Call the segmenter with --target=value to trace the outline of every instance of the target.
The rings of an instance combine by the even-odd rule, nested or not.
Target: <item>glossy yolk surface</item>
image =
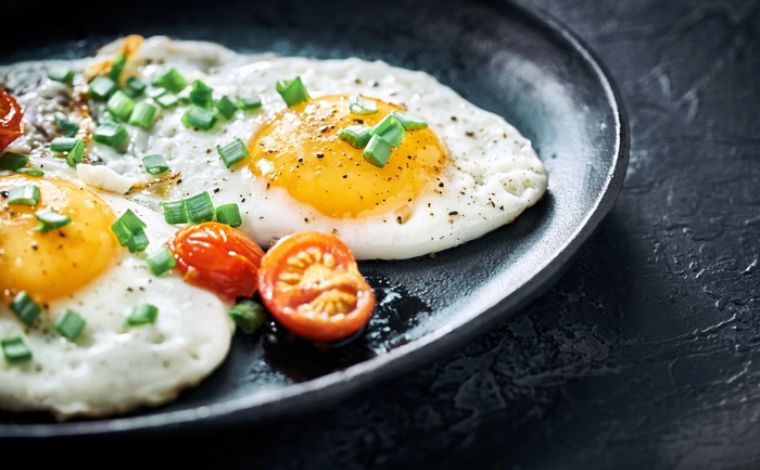
[[[73,183],[55,178],[35,178],[16,175],[0,177],[0,299],[7,303],[18,291],[26,291],[39,303],[75,292],[103,272],[118,259],[122,251],[110,228],[116,217],[108,205],[93,192]],[[34,216],[35,212],[49,208],[71,218],[72,222],[67,226],[44,233],[35,230],[38,222]],[[41,190],[38,206],[9,205],[7,193],[11,188],[28,184],[36,185]]]
[[[393,110],[403,111],[400,107],[382,101],[364,97],[364,100],[377,102],[378,112],[367,115],[352,114],[349,110],[349,95],[334,95],[317,98],[279,113],[274,119],[262,126],[249,142],[249,164],[255,175],[262,176],[272,185],[283,187],[294,199],[311,206],[330,217],[357,217],[385,213],[403,214],[421,192],[440,174],[447,161],[445,149],[433,131],[429,128],[407,132],[399,148],[394,149],[384,169],[374,166],[362,157],[362,149],[356,149],[338,137],[340,130],[348,126],[361,124],[373,126]]]

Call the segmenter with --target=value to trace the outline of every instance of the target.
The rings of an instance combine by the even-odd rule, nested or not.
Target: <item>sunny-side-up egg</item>
[[[62,418],[78,415],[98,416],[126,411],[144,405],[156,405],[174,398],[181,389],[197,384],[222,362],[229,348],[233,327],[227,313],[230,304],[209,292],[186,284],[177,274],[159,276],[152,274],[143,254],[132,254],[120,244],[110,226],[130,208],[145,224],[144,232],[150,241],[146,252],[154,251],[175,233],[160,216],[119,196],[98,194],[78,183],[55,177],[36,178],[19,175],[0,175],[0,336],[6,361],[0,361],[0,408],[11,410],[48,410]],[[42,310],[36,318],[29,308],[30,300]]]
[[[123,192],[131,190],[129,197],[158,211],[162,201],[181,199],[207,190],[217,204],[237,202],[244,222],[240,228],[266,247],[284,235],[307,229],[337,234],[360,259],[396,259],[413,257],[454,247],[508,223],[540,199],[546,190],[547,175],[529,140],[499,116],[476,107],[427,74],[360,59],[322,60],[266,55],[240,55],[212,43],[180,41],[155,36],[146,40],[129,60],[130,73],[149,83],[174,68],[187,84],[176,96],[187,99],[196,79],[213,89],[213,99],[261,99],[260,109],[236,112],[229,120],[218,113],[210,130],[197,129],[182,120],[189,108],[183,102],[160,110],[160,114],[149,130],[126,125],[131,139],[127,150],[120,152],[99,143],[89,143],[88,156],[90,165],[79,165],[77,172],[85,182]],[[352,125],[374,126],[394,110],[426,123],[424,128],[408,129],[384,166],[366,160],[361,149],[340,138],[340,131]],[[276,83],[299,76],[311,99],[288,108],[276,89]],[[161,177],[179,183],[148,186],[158,178],[147,175],[141,161],[145,155],[162,155],[171,170]],[[246,143],[249,156],[227,169],[216,150],[237,139]],[[81,69],[115,55],[121,41],[103,48],[96,57],[71,64]],[[75,172],[48,152],[33,161],[43,162],[51,172]],[[353,114],[348,103],[351,96],[359,96],[378,110],[370,114]],[[98,120],[103,114],[103,105],[96,103],[89,110]],[[21,100],[33,101],[38,91],[32,91]]]

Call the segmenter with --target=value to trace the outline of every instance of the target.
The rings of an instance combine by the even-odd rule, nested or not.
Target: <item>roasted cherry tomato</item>
[[[8,145],[21,135],[21,121],[23,116],[23,112],[19,104],[13,96],[0,86],[0,151],[4,150]]]
[[[294,334],[314,341],[329,342],[346,338],[359,331],[369,320],[375,305],[374,292],[359,271],[353,255],[348,247],[335,236],[314,232],[300,232],[282,239],[269,250],[264,257],[259,272],[259,290],[261,298],[271,314],[286,328]]]
[[[256,292],[258,279],[257,274],[264,252],[257,244],[241,232],[229,226],[214,222],[208,222],[197,225],[190,225],[177,232],[168,244],[176,259],[178,268],[188,282],[208,289],[226,297],[250,297]]]

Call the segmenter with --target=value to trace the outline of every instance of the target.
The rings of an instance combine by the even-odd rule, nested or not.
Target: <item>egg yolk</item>
[[[108,205],[93,192],[73,183],[57,178],[35,178],[16,175],[0,177],[0,298],[7,303],[20,291],[27,291],[37,302],[44,302],[74,292],[98,276],[117,260],[122,250],[110,228],[116,217]],[[36,229],[38,222],[33,213],[48,208],[69,217],[72,221],[69,225],[43,233]],[[40,191],[39,203],[35,206],[8,204],[8,193],[12,188],[24,185],[36,185]]]
[[[401,107],[375,99],[363,98],[377,104],[378,112],[371,114],[359,115],[349,112],[349,95],[333,95],[316,98],[282,112],[259,129],[249,143],[249,164],[254,174],[265,178],[268,184],[285,188],[294,199],[311,206],[327,216],[338,218],[394,213],[399,217],[410,211],[411,205],[417,196],[435,181],[447,162],[446,150],[430,127],[407,132],[400,146],[394,149],[386,165],[382,169],[362,158],[363,149],[357,149],[339,138],[338,134],[343,128],[354,125],[373,126],[392,111],[403,111]]]

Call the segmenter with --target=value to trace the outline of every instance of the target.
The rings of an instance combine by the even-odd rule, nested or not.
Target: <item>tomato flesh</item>
[[[0,151],[2,151],[12,142],[21,135],[23,112],[20,105],[12,95],[0,87]]]
[[[177,267],[187,282],[206,288],[227,298],[250,297],[257,291],[258,279],[257,274],[264,252],[256,243],[241,232],[229,226],[214,222],[207,222],[201,224],[188,226],[178,231],[168,244],[177,262]]]
[[[283,326],[296,335],[318,342],[331,342],[347,338],[362,329],[369,320],[375,305],[374,292],[359,271],[353,255],[348,247],[335,236],[316,232],[300,232],[282,239],[264,255],[259,273],[259,292],[262,300],[270,312]]]

